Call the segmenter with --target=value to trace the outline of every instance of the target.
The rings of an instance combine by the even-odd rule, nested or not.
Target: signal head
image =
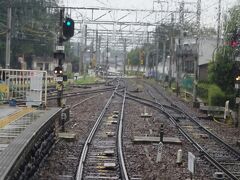
[[[58,75],[63,74],[63,68],[58,66],[59,67],[55,67],[54,70],[54,74]]]
[[[66,18],[63,24],[63,36],[68,39],[72,37],[74,34],[74,23],[73,19],[69,18]]]

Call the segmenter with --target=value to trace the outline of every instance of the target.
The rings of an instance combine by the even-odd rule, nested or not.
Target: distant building
[[[175,48],[175,56],[171,66],[172,68],[172,77],[176,79],[177,72],[176,74],[177,68],[177,61],[180,61],[181,66],[179,69],[181,78],[185,77],[185,75],[194,73],[194,61],[196,60],[197,56],[197,52],[196,39],[194,38],[184,38],[182,41],[182,46],[177,45],[178,39],[175,40],[176,43]],[[216,37],[213,37],[209,36],[207,37],[201,37],[199,41],[199,62],[198,60],[199,73],[198,71],[199,80],[207,80],[208,76],[208,64],[211,60],[214,52],[216,49],[217,40]],[[167,57],[166,60],[164,71],[163,70],[163,62],[160,62],[158,66],[158,72],[161,74],[165,73],[165,75],[168,75],[170,57]]]
[[[201,81],[206,81],[208,78],[208,63],[204,64],[199,65],[199,78],[197,78]]]
[[[51,57],[33,57],[32,65],[32,69],[35,70],[41,70],[46,71],[51,74],[52,74],[55,67],[58,66],[58,60]],[[66,60],[65,61],[63,64],[63,70],[66,72],[72,72],[72,63]]]
[[[200,41],[199,50],[199,61],[198,65],[199,69],[199,80],[204,81],[208,79],[208,65],[209,63],[212,59],[213,55],[216,50],[217,38],[215,37],[205,37]]]
[[[198,64],[199,70],[198,75],[200,80],[207,80],[208,74],[207,70],[208,68],[208,64],[211,60],[214,52],[216,49],[216,44],[217,40],[216,37],[201,37],[199,40],[199,54]],[[194,61],[196,60],[197,56],[197,51],[196,40],[194,39],[185,39],[183,40],[183,44],[180,48],[179,45],[176,50],[176,58],[181,57],[182,61],[181,73],[184,74],[193,74],[194,72]]]

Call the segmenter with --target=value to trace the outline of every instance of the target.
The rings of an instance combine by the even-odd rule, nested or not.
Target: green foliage
[[[68,79],[73,79],[74,78],[74,74],[70,72],[69,72],[65,75],[67,75]]]
[[[15,43],[11,43],[11,66],[16,69],[17,60],[19,56],[24,56],[26,61],[31,60],[31,55],[42,56],[48,56],[52,55],[53,50],[53,46],[55,39],[59,16],[58,13],[59,10],[55,9],[49,9],[45,6],[57,6],[57,0],[53,0],[50,2],[47,0],[30,0],[24,0],[20,1],[12,1],[13,5],[12,14],[12,37],[11,41]],[[8,1],[0,0],[0,56],[5,58],[5,53],[6,33],[1,32],[6,32],[7,28],[6,26],[7,22],[7,13]],[[0,64],[5,65],[4,58],[0,59]]]
[[[210,85],[208,91],[208,104],[211,106],[224,106],[225,104],[226,98],[224,93],[221,89],[221,88],[214,84],[212,85]]]
[[[83,84],[88,84],[95,83],[97,80],[97,78],[90,76],[84,76],[84,77],[76,81],[76,84],[80,85]]]
[[[235,82],[234,74],[234,70],[233,70],[237,65],[233,58],[233,49],[230,47],[224,47],[220,48],[216,55],[215,62],[210,62],[208,69],[208,76],[209,82],[218,85],[224,92],[228,93],[230,93],[234,92],[234,80]]]
[[[210,85],[207,83],[198,83],[197,88],[197,96],[204,100],[206,103],[208,100],[208,90]]]
[[[137,66],[135,65],[139,65],[139,58],[140,50],[142,49],[136,48],[132,50],[128,53],[128,57],[130,65]]]
[[[236,5],[232,7],[229,11],[229,15],[228,19],[229,19],[225,25],[224,26],[225,32],[227,33],[231,33],[235,31],[240,25],[240,5]]]

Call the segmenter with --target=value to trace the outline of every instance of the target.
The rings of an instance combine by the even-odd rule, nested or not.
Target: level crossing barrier
[[[48,79],[46,71],[32,70],[28,70],[6,69],[0,69],[0,103],[10,102],[13,101],[25,103],[28,106],[39,106],[41,105],[46,106],[47,102],[47,93],[43,93],[43,92],[47,92],[47,83]]]

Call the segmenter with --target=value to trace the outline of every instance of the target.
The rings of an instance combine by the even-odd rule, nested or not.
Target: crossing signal
[[[70,18],[66,18],[64,22],[63,23],[63,36],[68,39],[72,37],[73,37],[74,33],[74,21]]]

